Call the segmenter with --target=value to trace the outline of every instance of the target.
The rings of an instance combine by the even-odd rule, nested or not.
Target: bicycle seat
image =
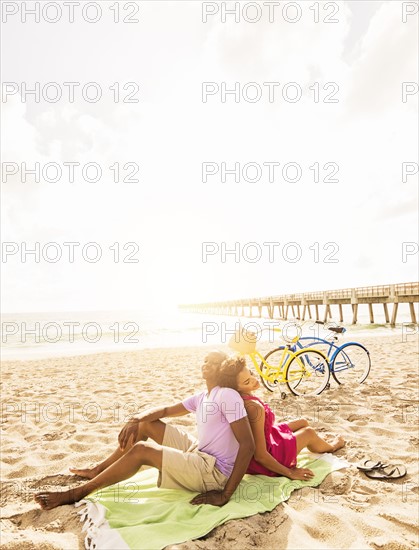
[[[343,327],[328,327],[328,330],[333,331],[331,332],[339,333],[339,334],[344,332],[347,330]]]

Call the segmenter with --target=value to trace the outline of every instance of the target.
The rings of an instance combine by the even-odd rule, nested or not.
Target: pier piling
[[[266,311],[269,318],[287,320],[291,309],[293,318],[305,320],[306,316],[312,319],[311,306],[314,306],[316,322],[320,320],[319,306],[325,306],[323,320],[326,322],[332,319],[331,305],[338,305],[339,322],[344,323],[343,305],[351,305],[352,311],[352,324],[356,324],[358,320],[358,307],[368,305],[370,323],[374,324],[374,313],[373,304],[382,304],[386,323],[395,326],[397,321],[397,316],[399,303],[409,303],[411,323],[417,324],[417,317],[414,305],[419,302],[419,282],[405,283],[310,292],[297,294],[275,295],[267,297],[249,298],[229,301],[184,305],[178,306],[182,309],[203,313],[221,313],[237,316],[240,309],[242,318],[246,316],[252,317],[257,316],[262,317]],[[390,318],[389,311],[389,304],[393,306]],[[277,311],[278,317],[274,316]]]

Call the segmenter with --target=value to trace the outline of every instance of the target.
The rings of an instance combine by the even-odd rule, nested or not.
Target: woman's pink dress
[[[296,437],[286,423],[274,425],[275,419],[275,415],[268,405],[255,396],[246,395],[242,396],[243,400],[252,400],[257,401],[263,405],[265,412],[265,422],[264,427],[267,452],[271,455],[282,465],[289,468],[295,467],[297,458]],[[260,474],[274,477],[282,475],[277,473],[270,471],[252,458],[247,470],[247,474]]]

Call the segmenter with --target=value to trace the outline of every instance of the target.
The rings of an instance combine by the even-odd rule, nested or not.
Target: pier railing
[[[191,311],[205,313],[217,313],[229,315],[237,315],[240,307],[241,315],[245,315],[248,309],[248,316],[263,316],[263,308],[267,308],[267,315],[271,318],[287,319],[290,307],[294,318],[304,320],[306,313],[311,317],[311,306],[315,308],[316,320],[320,320],[319,306],[325,306],[323,320],[327,321],[331,316],[331,305],[339,305],[339,319],[343,323],[343,314],[342,305],[351,303],[353,315],[352,323],[357,323],[358,304],[368,304],[370,320],[374,324],[373,304],[383,304],[386,322],[395,325],[399,303],[409,303],[412,323],[416,324],[416,316],[414,304],[419,302],[419,282],[403,283],[362,287],[288,294],[251,298],[245,298],[225,301],[183,305],[179,308]],[[388,304],[393,304],[391,321],[388,310]],[[257,309],[258,314],[254,315],[254,308]],[[303,307],[302,314],[299,307]],[[276,308],[279,313],[276,317]]]

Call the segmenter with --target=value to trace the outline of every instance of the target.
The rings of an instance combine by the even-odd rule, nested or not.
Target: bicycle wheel
[[[331,367],[331,361],[334,353],[336,353],[340,348],[336,343],[324,339],[313,337],[301,337],[297,343],[298,347],[303,348],[313,348],[321,352],[328,358],[329,366],[331,373],[337,384],[339,383],[334,374]]]
[[[285,374],[287,384],[290,390],[294,395],[301,396],[311,396],[320,394],[327,386],[330,378],[330,371],[328,361],[325,355],[318,351],[312,349],[308,350],[303,349],[298,351],[288,365]]]
[[[270,351],[270,352],[264,356],[264,360],[260,364],[260,369],[262,373],[266,376],[273,374],[280,371],[286,362],[288,358],[288,354],[284,354],[285,345]],[[266,389],[272,392],[279,388],[280,383],[278,380],[270,381],[262,376],[260,376],[262,383]]]
[[[371,363],[370,355],[367,349],[359,343],[346,343],[341,346],[340,349],[333,358],[331,368],[335,378],[339,384],[362,384],[366,379],[370,371]]]

